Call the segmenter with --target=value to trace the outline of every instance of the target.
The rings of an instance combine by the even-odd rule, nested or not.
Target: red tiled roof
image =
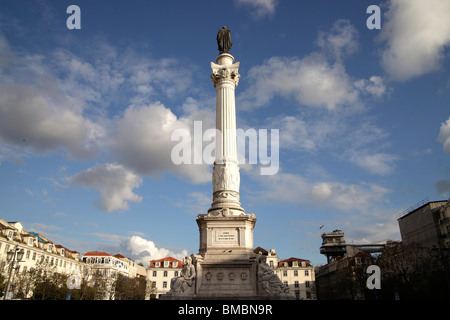
[[[169,256],[169,257],[164,258],[155,260],[152,260],[151,259],[149,268],[155,267],[155,262],[162,262],[166,261],[175,262],[179,262],[178,267],[182,267],[183,266],[183,262],[179,260]],[[163,265],[160,266],[163,267]]]
[[[111,254],[104,252],[94,251],[90,251],[92,252],[87,252],[83,255],[86,256],[112,256]]]
[[[292,266],[292,263],[293,261],[304,262],[306,263],[306,266],[310,266],[310,262],[309,260],[301,259],[292,257],[290,258],[281,260],[277,263],[279,263],[279,266],[283,266],[284,262],[287,262],[289,266]],[[301,266],[301,264],[298,265]]]

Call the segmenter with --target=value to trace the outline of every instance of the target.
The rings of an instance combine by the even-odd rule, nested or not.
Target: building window
[[[172,267],[175,268],[178,266],[178,262],[172,262]]]
[[[298,276],[298,270],[294,270],[294,276]]]
[[[300,282],[296,281],[295,280],[294,285],[295,288],[299,288],[299,283]]]
[[[36,260],[36,252],[33,252],[32,259],[32,260]]]
[[[167,277],[168,276],[168,272],[166,270],[165,272],[164,270],[163,277]]]
[[[167,288],[167,281],[164,281],[163,284],[163,288]]]
[[[175,271],[174,274],[175,277],[178,277],[179,273],[178,271]]]
[[[28,240],[28,244],[29,246],[33,246],[33,238],[29,238]]]
[[[30,255],[30,250],[27,250],[26,257],[26,259],[29,259]]]
[[[272,269],[274,267],[274,263],[273,260],[271,260],[269,261],[269,265]]]
[[[305,270],[305,276],[309,276],[309,270]]]
[[[308,290],[306,293],[306,297],[307,299],[311,299],[311,294]]]
[[[285,269],[283,272],[283,276],[287,276],[287,271]]]
[[[153,271],[153,277],[156,277],[157,275],[157,271]]]
[[[155,262],[155,267],[160,267],[160,262]]]
[[[169,261],[164,261],[164,267],[169,267]]]
[[[305,287],[308,288],[310,287],[310,281],[305,281]]]

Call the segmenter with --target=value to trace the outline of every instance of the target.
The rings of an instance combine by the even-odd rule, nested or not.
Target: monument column
[[[229,259],[229,255],[244,255],[246,260],[248,254],[253,252],[253,231],[256,220],[255,214],[247,214],[241,206],[239,193],[240,177],[237,153],[236,119],[235,100],[235,90],[239,81],[239,64],[229,52],[232,43],[229,30],[224,27],[218,32],[217,39],[219,54],[216,59],[216,63],[211,62],[212,73],[211,78],[216,91],[216,140],[215,159],[212,176],[213,194],[213,201],[207,214],[201,214],[196,217],[200,233],[200,254],[208,261]]]
[[[227,52],[222,52],[217,58],[215,63],[211,63],[212,72],[211,77],[213,84],[216,89],[216,149],[215,160],[212,179],[213,187],[213,202],[211,208],[207,211],[214,215],[222,214],[225,216],[233,216],[242,214],[244,211],[239,201],[239,194],[240,176],[237,156],[235,94],[235,89],[238,84],[240,75],[238,74],[239,62],[234,63],[234,57]]]
[[[239,201],[239,190],[240,178],[237,154],[235,91],[240,77],[238,71],[239,63],[234,63],[234,57],[228,52],[231,46],[230,31],[224,27],[218,32],[217,39],[220,54],[216,59],[216,63],[211,63],[212,72],[211,78],[216,89],[216,151],[212,177],[213,187],[213,202],[207,214],[199,214],[196,219],[199,228],[200,238],[199,254],[191,255],[192,265],[188,261],[181,272],[181,276],[172,279],[170,292],[160,299],[180,299],[197,297],[197,299],[224,298],[237,298],[266,299],[272,297],[279,299],[286,289],[282,283],[265,262],[265,257],[254,253],[253,238],[253,232],[256,221],[255,214],[245,213]]]

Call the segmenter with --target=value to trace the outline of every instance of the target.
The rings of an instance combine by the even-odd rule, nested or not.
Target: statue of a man
[[[228,53],[232,45],[230,30],[227,29],[226,26],[224,26],[219,30],[217,34],[217,37],[218,49],[220,53]]]

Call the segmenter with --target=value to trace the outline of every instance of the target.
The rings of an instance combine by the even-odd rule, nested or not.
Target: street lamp
[[[20,249],[18,245],[16,245],[14,249],[9,250],[7,254],[7,261],[11,263],[8,281],[5,293],[4,292],[3,300],[5,300],[8,293],[9,292],[12,278],[13,270],[18,268],[18,263],[21,262],[21,258],[22,260],[24,254],[24,250]]]

